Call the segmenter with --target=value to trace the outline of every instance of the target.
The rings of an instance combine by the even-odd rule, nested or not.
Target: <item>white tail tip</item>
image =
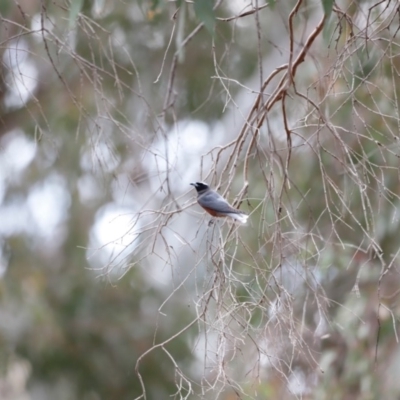
[[[229,215],[236,220],[243,224],[246,224],[249,216],[247,214],[241,213],[233,213]]]

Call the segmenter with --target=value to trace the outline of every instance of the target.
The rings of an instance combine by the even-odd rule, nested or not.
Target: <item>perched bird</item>
[[[215,191],[211,189],[208,185],[202,182],[189,183],[194,186],[198,194],[197,200],[199,205],[205,209],[209,214],[215,217],[230,217],[239,222],[243,224],[247,223],[248,215],[240,210],[234,208],[220,195]]]

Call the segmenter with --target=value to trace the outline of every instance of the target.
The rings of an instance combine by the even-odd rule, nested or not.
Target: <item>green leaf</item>
[[[75,26],[75,23],[79,13],[82,9],[83,5],[83,0],[72,0],[69,14],[69,26],[71,27]]]
[[[194,0],[194,8],[196,15],[201,22],[203,22],[208,31],[213,34],[216,19],[214,10],[213,9],[213,0]]]
[[[276,2],[276,0],[267,0],[267,2],[271,10],[273,10]]]
[[[322,4],[324,11],[325,14],[327,19],[329,18],[332,11],[333,7],[334,0],[322,0]]]

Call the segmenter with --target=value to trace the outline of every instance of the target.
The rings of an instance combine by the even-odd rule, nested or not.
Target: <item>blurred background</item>
[[[400,308],[399,176],[400,72],[399,12],[396,1],[304,0],[279,2],[271,0],[131,0],[59,1],[1,0],[0,9],[0,400],[97,399],[400,399],[400,349],[398,341]],[[196,193],[189,183],[204,180],[251,216],[246,227],[209,219],[196,203]]]

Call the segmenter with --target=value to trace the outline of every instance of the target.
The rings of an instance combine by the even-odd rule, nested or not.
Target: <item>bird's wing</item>
[[[214,210],[219,213],[241,213],[241,211],[234,208],[221,196],[215,192],[207,193],[199,198],[199,202],[203,207]]]

